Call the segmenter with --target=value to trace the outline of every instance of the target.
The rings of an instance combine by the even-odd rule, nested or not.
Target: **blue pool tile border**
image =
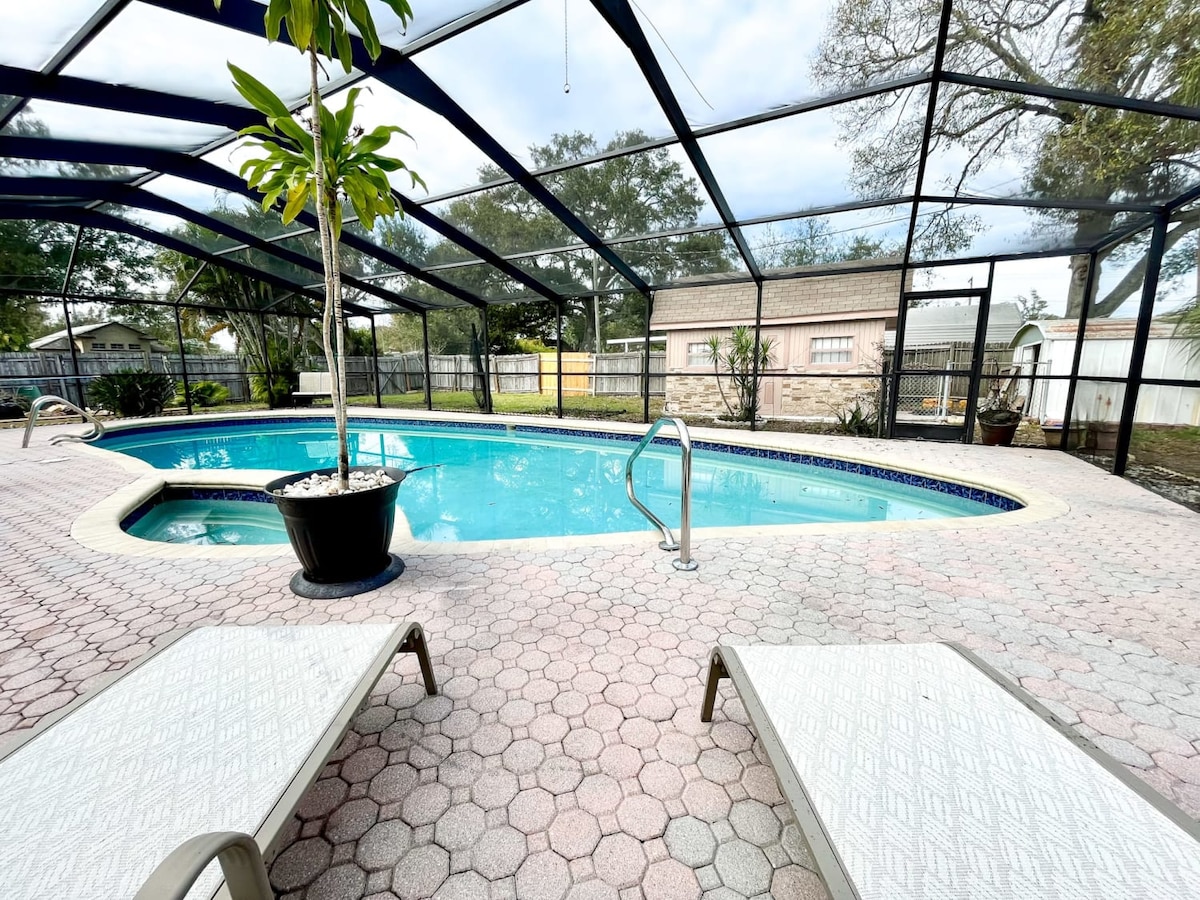
[[[693,449],[786,463],[805,465],[917,487],[987,505],[1002,511],[1012,511],[1024,508],[1024,504],[1012,498],[989,490],[942,479],[864,463],[800,452],[726,444],[709,441],[693,441]],[[635,443],[642,439],[642,435],[589,429],[564,428],[517,423],[473,422],[446,422],[375,416],[351,416],[349,424],[420,428],[446,428],[504,433],[556,435]],[[246,425],[333,424],[330,416],[306,415],[281,417],[270,416],[147,425],[109,433],[114,444],[123,433],[141,434],[184,429],[213,428]],[[227,493],[255,494],[255,497],[216,497],[210,493],[205,499],[252,499],[258,502],[271,502],[262,492],[251,492],[228,489]],[[653,443],[668,446],[680,446],[677,439],[657,436]],[[95,444],[102,447],[107,439],[103,438]],[[189,490],[210,491],[215,490],[195,488]],[[121,528],[128,527],[124,519]]]

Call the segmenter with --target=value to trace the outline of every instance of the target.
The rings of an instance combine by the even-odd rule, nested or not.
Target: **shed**
[[[964,305],[919,307],[911,309],[906,316],[904,343],[907,349],[964,344],[973,344],[979,311],[978,305]],[[986,339],[988,345],[1008,345],[1022,325],[1022,317],[1019,307],[1014,303],[1002,302],[990,306]],[[889,331],[885,336],[885,347],[892,349],[895,344],[895,331]]]
[[[1068,383],[1074,357],[1079,321],[1075,319],[1027,322],[1012,338],[1013,358],[1022,376],[1033,378],[1025,413],[1042,421],[1060,421],[1065,417]],[[1131,364],[1136,319],[1098,319],[1087,322],[1080,363],[1074,422],[1119,421],[1124,395],[1123,384],[1082,380],[1091,377],[1125,377]],[[1151,324],[1142,377],[1150,379],[1200,379],[1200,356],[1195,339],[1179,336],[1175,322],[1154,319]],[[1142,424],[1200,425],[1200,389],[1164,385],[1142,385],[1134,420]]]

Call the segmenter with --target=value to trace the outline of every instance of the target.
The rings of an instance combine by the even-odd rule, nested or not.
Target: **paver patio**
[[[1034,524],[930,531],[900,530],[696,543],[697,573],[677,573],[650,533],[636,544],[572,550],[409,556],[403,577],[380,591],[337,602],[303,600],[287,590],[293,559],[172,561],[104,555],[78,545],[68,534],[72,519],[134,476],[104,459],[45,444],[51,429],[38,429],[31,450],[19,450],[19,432],[0,431],[0,740],[65,704],[97,679],[144,653],[156,636],[186,624],[414,620],[425,624],[442,695],[425,699],[412,660],[399,659],[304,802],[271,874],[279,895],[300,900],[400,897],[562,899],[817,897],[822,895],[764,755],[729,689],[713,725],[699,723],[703,666],[714,642],[814,643],[956,640],[976,651],[1194,816],[1200,812],[1200,516],[1061,453],[772,434],[772,443],[866,454],[1034,487],[1069,503],[1069,513]]]

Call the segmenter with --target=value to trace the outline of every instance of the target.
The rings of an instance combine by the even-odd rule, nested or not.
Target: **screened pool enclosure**
[[[413,136],[389,145],[425,182],[394,181],[405,217],[364,227],[348,216],[341,246],[347,313],[362,332],[350,365],[355,402],[392,406],[605,415],[649,422],[658,412],[743,421],[750,429],[852,423],[859,433],[971,441],[980,408],[1007,401],[1035,424],[1116,434],[1108,464],[1121,475],[1141,434],[1192,435],[1200,421],[1200,315],[1196,307],[1200,221],[1200,8],[1177,0],[1138,5],[1038,0],[1016,6],[996,0],[765,0],[740,4],[646,0],[414,0],[415,20],[404,32],[384,4],[370,0],[385,50],[373,64],[357,40],[352,74],[328,65],[324,93],[335,110],[355,85],[365,125],[398,124]],[[304,349],[320,316],[323,278],[312,213],[284,227],[237,174],[249,154],[238,132],[260,120],[232,88],[226,61],[252,72],[304,116],[308,67],[293,47],[264,40],[263,5],[252,0],[187,0],[48,0],[0,8],[0,394],[32,386],[83,399],[88,380],[122,355],[74,334],[83,321],[131,321],[163,346],[126,355],[178,380],[189,413],[196,381],[288,378],[324,365]],[[208,339],[221,331],[236,336],[237,362],[217,372]],[[22,316],[61,326],[64,340],[38,351]],[[506,407],[501,398],[522,392],[537,400]]]

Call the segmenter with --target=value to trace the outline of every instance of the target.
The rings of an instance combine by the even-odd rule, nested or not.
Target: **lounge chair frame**
[[[768,756],[783,795],[795,815],[801,835],[832,900],[861,900],[861,896],[850,875],[769,717],[745,668],[737,656],[737,648],[717,646],[711,653],[701,714],[702,722],[712,722],[721,679],[730,679]],[[1123,765],[1073,729],[1027,692],[1007,679],[973,652],[955,643],[942,642],[1075,745],[1194,839],[1200,843],[1200,824],[1132,773]],[[797,653],[805,649],[797,645]]]
[[[398,653],[416,654],[427,696],[437,694],[437,686],[423,629],[419,623],[411,622],[396,627],[353,688],[326,729],[319,737],[254,834],[247,837],[257,846],[264,864],[275,857],[285,827],[306,792],[320,775],[329,757],[341,743],[353,720],[369,697],[371,691]],[[177,896],[184,896],[204,868],[202,864],[193,871],[181,861],[193,858],[196,846],[211,852],[204,864],[221,855],[223,868],[231,855],[245,855],[245,841],[234,840],[239,834],[231,831],[222,842],[220,834],[201,836],[187,842],[168,857],[146,884],[157,886],[155,896],[172,896],[160,874],[169,872],[188,881]],[[196,628],[189,628],[164,636],[155,648],[121,670],[97,688],[89,691],[61,709],[44,717],[34,727],[0,752],[0,764],[61,721],[118,684],[125,677],[165,652]],[[256,898],[244,885],[254,883],[251,877],[231,899]],[[238,871],[253,869],[254,859],[248,858],[234,861]],[[231,897],[230,885],[222,884],[213,897]],[[193,854],[180,853],[193,845]]]

